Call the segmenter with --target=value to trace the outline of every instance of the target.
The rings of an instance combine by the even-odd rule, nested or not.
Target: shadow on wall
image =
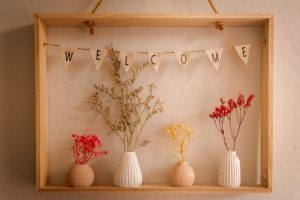
[[[1,137],[0,146],[2,156],[1,164],[5,173],[2,180],[8,187],[13,189],[15,185],[32,185],[34,188],[35,180],[35,152],[34,109],[35,100],[34,83],[34,29],[32,25],[15,29],[1,33],[0,38],[1,42],[0,49],[0,103],[0,133]]]
[[[156,198],[157,199],[166,199],[170,194],[159,194],[145,195],[141,193],[132,193],[125,195],[122,193],[107,193],[103,194],[95,193],[55,193],[35,192],[35,121],[35,106],[34,73],[34,30],[33,25],[11,30],[0,34],[0,91],[0,138],[1,171],[0,186],[1,190],[0,194],[4,195],[2,199],[10,199],[13,197],[20,198],[21,196],[25,199],[116,199],[120,198],[125,199],[139,199],[143,198],[144,200]],[[227,197],[211,194],[189,194],[189,198],[197,198],[201,197],[209,199],[214,198],[223,199],[227,199]],[[186,198],[186,194],[177,194],[176,199],[182,199]],[[238,199],[241,195],[230,195],[230,198]],[[4,189],[6,192],[1,193]]]

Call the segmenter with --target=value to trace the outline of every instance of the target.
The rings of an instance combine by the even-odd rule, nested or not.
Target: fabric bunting
[[[234,46],[235,49],[237,53],[241,59],[244,63],[246,66],[248,63],[248,61],[250,53],[251,48],[251,44],[248,44],[244,45]]]
[[[218,72],[219,69],[219,65],[220,63],[223,50],[222,48],[217,48],[219,49],[209,49],[205,50],[206,53],[211,63]]]
[[[95,65],[96,70],[100,70],[99,69],[101,66],[107,54],[107,50],[94,49],[90,49],[90,51],[93,61]]]
[[[177,51],[174,53],[176,57],[178,62],[183,68],[185,70],[189,63],[190,59],[191,52],[187,51]]]
[[[146,51],[150,62],[155,72],[158,72],[161,64],[161,60],[164,53],[174,53],[178,63],[182,66],[185,71],[191,60],[191,56],[192,52],[200,52],[204,51],[208,57],[210,62],[214,68],[218,71],[219,69],[223,51],[225,49],[235,49],[235,50],[242,61],[245,65],[249,65],[248,64],[250,53],[251,48],[253,44],[246,44],[242,45],[237,45],[232,47],[209,49],[205,49],[190,51],[161,52],[151,51]],[[122,51],[118,53],[121,64],[124,68],[127,73],[129,71],[134,61],[137,54],[140,53],[144,54],[144,50],[143,52]],[[95,66],[95,70],[99,70],[108,53],[108,51],[104,49],[100,49],[96,48],[97,49],[89,49],[91,55]],[[78,49],[83,49],[81,48],[76,48],[60,47],[60,50],[65,67],[68,67],[73,60]],[[56,44],[55,46],[61,46]]]
[[[120,52],[120,59],[122,66],[124,66],[125,71],[128,72],[133,62],[136,55],[136,52]]]
[[[73,61],[74,55],[77,49],[75,48],[67,48],[61,47],[60,49],[63,61],[65,65],[65,67],[68,67],[71,62]]]
[[[147,53],[149,57],[150,62],[152,65],[156,73],[157,71],[158,73],[158,70],[160,66],[161,61],[160,60],[162,53],[158,52],[147,52]]]

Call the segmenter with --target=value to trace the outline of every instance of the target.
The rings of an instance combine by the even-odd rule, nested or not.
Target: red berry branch
[[[249,107],[251,106],[251,101],[253,100],[254,96],[253,94],[249,95],[249,96],[246,101],[243,94],[239,94],[237,99],[235,102],[233,99],[229,99],[226,105],[226,102],[221,98],[220,100],[221,104],[220,106],[215,108],[215,111],[208,115],[211,119],[212,118],[218,131],[220,132],[223,138],[223,141],[227,151],[229,151],[229,148],[227,143],[226,140],[224,128],[224,122],[226,118],[229,122],[229,126],[231,135],[233,142],[233,146],[232,150],[234,151],[235,149],[236,143],[239,133],[241,125],[244,119]],[[233,115],[236,116],[237,123],[237,127],[238,128],[234,129],[232,123],[233,119]],[[236,113],[234,114],[231,113]]]
[[[73,148],[73,152],[76,164],[85,164],[94,156],[98,156],[101,154],[105,154],[105,156],[108,152],[107,150],[103,151],[100,151],[99,149],[102,145],[101,141],[99,139],[95,134],[89,135],[83,134],[85,135],[78,135],[75,133],[73,133],[72,136],[74,140]]]

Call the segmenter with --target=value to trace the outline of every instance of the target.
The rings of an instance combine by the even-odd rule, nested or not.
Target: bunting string
[[[178,62],[182,67],[185,71],[189,64],[190,58],[191,53],[205,52],[210,62],[217,72],[219,69],[219,65],[221,61],[223,50],[234,49],[241,60],[245,65],[248,65],[248,61],[250,54],[251,46],[256,45],[260,45],[264,43],[258,42],[256,43],[251,43],[220,48],[204,49],[193,50],[181,51],[158,51],[154,52],[150,51],[115,51],[120,53],[120,57],[121,63],[124,68],[126,72],[128,72],[137,54],[144,54],[148,55],[149,60],[152,65],[155,72],[158,72],[161,62],[161,58],[163,54],[174,54]],[[72,61],[78,49],[79,50],[90,51],[96,70],[100,68],[107,54],[107,50],[103,49],[85,48],[80,47],[76,48],[71,48],[63,46],[59,44],[49,43],[44,43],[43,46],[49,46],[60,47],[61,53],[65,66],[68,67]]]
[[[53,46],[58,47],[62,46],[60,44],[48,43],[46,43],[46,42],[42,44],[45,46]],[[195,53],[200,52],[205,52],[205,49],[200,49],[198,50],[190,50],[189,52]],[[172,54],[176,52],[177,51],[160,51],[161,53],[168,54]],[[89,51],[92,49],[88,48],[79,47],[75,49],[80,50],[84,50]],[[234,46],[231,46],[227,47],[223,47],[222,49],[226,50],[230,49],[234,49],[236,47]],[[262,42],[258,42],[256,43],[251,43],[252,46],[257,45],[265,44]],[[146,51],[139,51],[135,53],[144,54],[148,54],[148,52]],[[118,52],[120,51],[115,51]]]

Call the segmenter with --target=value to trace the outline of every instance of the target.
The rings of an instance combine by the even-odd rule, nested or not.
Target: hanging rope
[[[216,14],[218,14],[218,12],[212,1],[213,0],[208,0],[209,4],[210,4],[211,8],[214,12]]]
[[[91,21],[85,21],[84,24],[89,27],[90,31],[90,34],[93,35],[94,34],[95,22]]]
[[[92,35],[94,34],[95,22],[91,21],[86,21],[84,22],[86,26],[88,26],[90,30],[90,34]],[[224,23],[220,21],[217,21],[215,24],[215,28],[221,31],[225,30],[224,29]],[[216,8],[212,0],[208,0],[209,4],[211,8],[215,14],[219,14],[219,13]],[[103,0],[99,0],[91,12],[91,14],[94,14],[100,6]]]
[[[224,23],[220,21],[219,21],[215,23],[215,28],[221,31],[225,30],[224,29]]]
[[[95,22],[91,21],[85,21],[84,24],[89,27],[90,31],[91,36],[92,35],[94,34]],[[99,0],[91,12],[91,14],[94,14],[97,10],[98,9],[102,2],[102,0]]]
[[[98,2],[91,12],[91,13],[95,13],[102,2],[102,0],[99,0]]]
[[[44,46],[50,46],[59,47],[62,45],[53,43],[48,43],[44,42],[43,45]],[[205,52],[205,49],[196,49],[194,50],[188,50],[193,53],[201,52]],[[252,46],[257,45],[267,44],[265,43],[266,41],[262,42],[248,43],[251,44]],[[160,51],[161,53],[168,54],[172,54],[176,52],[177,51]],[[75,49],[89,51],[92,49],[88,48],[78,47]],[[225,47],[221,48],[225,50],[234,49],[234,46],[227,46]],[[148,54],[148,51],[137,51],[137,53],[142,54]],[[116,50],[115,50],[117,52],[121,52]]]
[[[219,21],[215,23],[215,28],[221,31],[224,30],[224,23],[220,21]],[[216,8],[215,5],[214,5],[212,0],[208,0],[209,4],[211,8],[215,14],[219,14],[219,13]]]

